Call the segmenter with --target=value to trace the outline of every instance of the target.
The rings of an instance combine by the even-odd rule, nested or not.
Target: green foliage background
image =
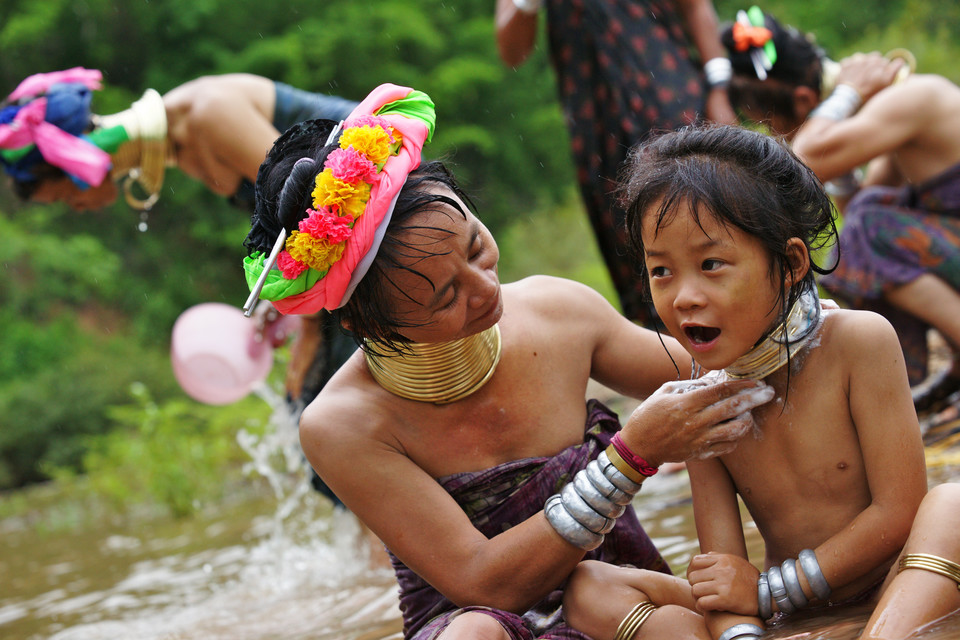
[[[438,107],[438,130],[429,154],[451,161],[502,245],[501,273],[507,281],[535,272],[562,274],[592,284],[612,299],[611,287],[596,252],[575,188],[568,144],[542,36],[536,53],[518,71],[505,68],[495,53],[492,0],[338,0],[267,3],[249,0],[5,0],[0,5],[0,90],[4,95],[28,74],[80,65],[103,70],[107,86],[94,97],[95,112],[119,111],[151,87],[164,92],[196,76],[240,71],[260,74],[305,89],[360,99],[374,85],[388,81],[420,88],[432,96]],[[77,214],[62,206],[36,206],[17,203],[8,189],[0,189],[0,489],[15,488],[71,473],[91,472],[104,488],[119,477],[129,491],[108,490],[126,500],[157,499],[178,514],[191,511],[183,495],[159,495],[155,487],[187,481],[164,476],[180,458],[192,460],[189,468],[230,466],[236,457],[220,448],[252,416],[265,418],[270,409],[255,400],[238,407],[208,410],[185,397],[171,375],[167,353],[170,331],[179,313],[198,302],[222,301],[239,307],[246,293],[239,266],[248,217],[175,171],[169,171],[161,201],[149,215],[147,232],[137,232],[138,216],[122,203],[100,212]],[[863,0],[858,3],[806,3],[772,0],[761,7],[804,30],[817,32],[819,41],[835,59],[852,52],[905,46],[917,53],[921,71],[940,73],[956,80],[960,10],[955,0]],[[742,4],[721,0],[716,5],[720,19],[731,19]],[[187,496],[203,479],[188,481]]]

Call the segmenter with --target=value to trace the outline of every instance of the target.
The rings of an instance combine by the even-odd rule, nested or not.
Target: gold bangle
[[[605,451],[610,462],[622,473],[629,479],[638,484],[642,484],[647,477],[640,473],[626,462],[620,455],[611,443]]]
[[[901,558],[899,565],[898,573],[906,569],[920,569],[932,572],[946,577],[956,582],[959,591],[960,589],[960,566],[956,563],[941,557],[929,554],[918,553],[916,554],[908,554]]]
[[[630,611],[620,624],[613,640],[630,640],[656,609],[658,608],[649,601],[645,601],[638,604]]]

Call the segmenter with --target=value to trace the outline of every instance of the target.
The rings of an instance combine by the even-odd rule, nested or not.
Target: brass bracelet
[[[620,624],[614,637],[614,640],[630,640],[656,609],[658,608],[649,601],[645,601],[638,604],[630,611]]]
[[[906,569],[920,569],[932,572],[946,577],[956,582],[959,591],[960,589],[960,565],[944,558],[929,554],[917,553],[915,554],[907,554],[901,558],[899,565],[898,573]]]
[[[638,484],[642,484],[647,477],[641,474],[627,463],[620,455],[612,444],[606,448],[605,452],[610,462],[622,473],[632,481]]]

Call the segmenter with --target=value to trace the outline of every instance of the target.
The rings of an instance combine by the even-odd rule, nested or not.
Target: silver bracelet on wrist
[[[803,591],[797,571],[796,560],[789,558],[784,561],[781,565],[781,575],[791,604],[797,609],[801,609],[809,605],[809,601]]]
[[[536,15],[542,6],[542,0],[513,0],[514,6],[520,11],[529,15]]]
[[[832,592],[832,589],[827,582],[823,574],[814,551],[810,549],[804,549],[799,553],[798,560],[801,568],[812,591],[818,600],[826,602]]]
[[[732,78],[732,65],[730,60],[725,57],[716,57],[707,61],[703,66],[704,71],[708,85],[712,88],[722,87],[728,85]]]
[[[598,465],[604,476],[618,488],[631,496],[631,498],[639,492],[642,486],[641,484],[635,482],[622,473],[609,459],[605,451],[602,451],[596,459]]]
[[[837,121],[845,119],[853,115],[858,110],[862,103],[861,95],[849,84],[838,84],[828,97],[809,113],[809,117],[822,117]]]
[[[604,535],[589,530],[575,519],[564,506],[560,494],[554,494],[545,502],[544,513],[549,523],[560,536],[569,543],[581,549],[588,551],[599,547],[604,539]]]
[[[772,596],[766,572],[762,572],[759,577],[758,582],[758,615],[762,620],[766,620],[773,616],[772,603]]]
[[[592,483],[586,470],[581,470],[574,477],[573,485],[576,491],[583,500],[593,509],[602,516],[609,518],[617,518],[621,516],[625,510],[625,506],[614,502],[600,492],[602,491]]]
[[[781,575],[780,566],[774,565],[767,570],[767,576],[770,589],[773,598],[781,612],[788,615],[794,613],[796,609],[791,602]]]
[[[754,624],[748,623],[742,623],[733,625],[721,633],[717,640],[732,640],[736,639],[747,640],[757,640],[763,635],[764,629]]]
[[[596,460],[592,460],[586,467],[587,476],[590,481],[604,497],[616,504],[625,506],[631,502],[633,497],[632,495],[617,488],[602,472],[599,465]]]
[[[572,483],[567,483],[560,492],[563,506],[570,515],[578,522],[589,530],[598,534],[605,534],[610,532],[616,524],[616,519],[603,516],[597,512],[581,497]]]

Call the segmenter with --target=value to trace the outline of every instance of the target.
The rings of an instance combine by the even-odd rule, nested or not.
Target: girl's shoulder
[[[887,344],[900,344],[892,324],[885,317],[871,310],[842,309],[825,309],[823,315],[822,340],[839,348],[859,350],[864,349],[875,349]]]

